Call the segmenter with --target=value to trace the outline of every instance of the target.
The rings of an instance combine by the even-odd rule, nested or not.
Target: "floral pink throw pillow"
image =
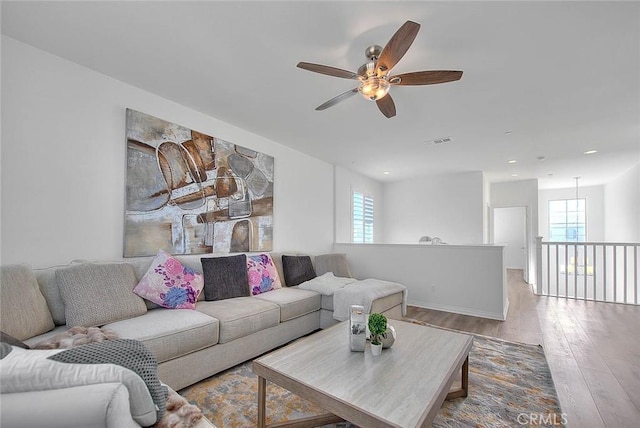
[[[166,308],[177,309],[194,309],[199,295],[203,289],[204,283],[202,274],[184,265],[178,260],[163,250],[159,250],[150,267],[133,291],[141,297]]]
[[[281,282],[275,265],[270,255],[268,254],[259,254],[261,255],[247,256],[247,270],[248,280],[252,295],[260,294],[274,289],[281,288]]]

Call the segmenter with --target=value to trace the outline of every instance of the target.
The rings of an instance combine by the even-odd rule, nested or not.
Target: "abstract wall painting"
[[[180,126],[128,108],[126,118],[127,165],[124,247],[124,257],[149,256],[162,249],[172,254],[193,254],[268,251],[272,250],[273,224],[273,187],[274,157]]]

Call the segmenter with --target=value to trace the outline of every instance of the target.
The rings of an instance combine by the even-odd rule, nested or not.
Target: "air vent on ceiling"
[[[449,143],[453,140],[452,139],[451,137],[443,137],[439,138],[430,140],[427,141],[428,144],[438,144]]]

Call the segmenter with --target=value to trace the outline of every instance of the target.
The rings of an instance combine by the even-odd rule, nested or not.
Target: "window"
[[[553,200],[549,201],[549,240],[553,242],[585,242],[586,238],[586,199],[569,199],[565,200]]]
[[[357,243],[373,243],[374,213],[374,202],[373,197],[369,196],[357,191],[353,191],[352,196],[352,242]]]

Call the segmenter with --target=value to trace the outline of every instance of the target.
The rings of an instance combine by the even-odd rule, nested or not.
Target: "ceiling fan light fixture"
[[[375,101],[382,98],[388,94],[391,85],[385,78],[381,77],[374,76],[370,76],[362,82],[358,89],[361,94],[367,99]]]
[[[388,119],[396,116],[395,104],[389,92],[391,86],[397,85],[412,86],[430,85],[451,82],[458,80],[462,77],[463,71],[445,70],[436,70],[411,72],[393,76],[389,74],[393,68],[409,49],[415,39],[420,28],[420,24],[412,21],[406,21],[393,35],[384,47],[377,45],[371,45],[364,51],[368,61],[355,72],[325,65],[303,62],[297,64],[298,68],[330,76],[359,81],[358,86],[334,97],[317,107],[318,111],[324,110],[346,99],[359,92],[367,99],[375,101],[380,112]]]

